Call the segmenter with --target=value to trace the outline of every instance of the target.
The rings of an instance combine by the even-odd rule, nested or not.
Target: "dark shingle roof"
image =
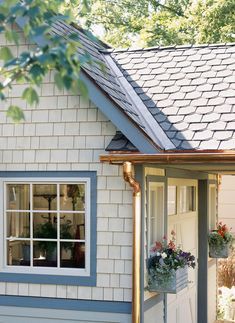
[[[119,131],[117,131],[115,135],[111,141],[108,145],[105,150],[108,151],[125,151],[138,152],[138,150],[123,134]]]
[[[235,149],[235,44],[222,44],[218,45],[184,46],[165,48],[154,48],[143,50],[112,51],[111,55],[132,87],[171,141],[176,149]]]
[[[57,21],[53,27],[54,32],[65,37],[70,33],[76,32],[79,36],[81,45],[78,50],[81,54],[87,52],[96,63],[83,65],[83,69],[90,77],[141,130],[154,142],[161,148],[167,150],[177,149],[184,150],[193,149],[197,150],[210,149],[235,149],[235,44],[222,44],[191,46],[184,46],[115,51],[109,50],[105,44],[89,37],[82,29]],[[105,73],[101,67],[105,65]]]
[[[53,32],[61,36],[61,35],[65,37],[69,34],[74,33],[78,33],[81,46],[77,48],[80,54],[88,53],[92,59],[93,64],[88,63],[82,66],[82,68],[92,79],[118,106],[139,128],[159,146],[162,146],[156,139],[154,134],[150,128],[148,122],[146,122],[144,115],[138,111],[129,96],[128,93],[119,81],[119,79],[106,59],[111,58],[110,54],[106,55],[105,54],[107,47],[101,42],[94,40],[87,35],[85,31],[72,25],[68,25],[58,20],[52,27]]]

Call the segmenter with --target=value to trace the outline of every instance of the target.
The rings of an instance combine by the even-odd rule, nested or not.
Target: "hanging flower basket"
[[[211,231],[208,236],[209,250],[209,257],[214,258],[228,258],[233,238],[232,234],[231,233],[227,227],[226,224],[222,224],[220,221],[217,225],[217,229]]]
[[[175,235],[174,231],[171,231],[172,237],[169,243],[167,245],[167,241],[164,237],[162,242],[156,242],[151,250],[150,257],[147,262],[148,272],[148,290],[152,292],[169,293],[174,293],[174,294],[187,287],[188,281],[188,267],[195,268],[195,257],[189,252],[185,252],[175,246]]]
[[[228,258],[229,256],[230,248],[230,244],[225,244],[219,247],[213,245],[209,245],[209,257],[212,258]]]
[[[186,267],[184,268],[179,268],[176,270],[173,269],[166,274],[162,274],[162,273],[151,275],[153,274],[149,274],[149,291],[153,292],[166,293],[171,293],[175,294],[179,292],[181,290],[187,287],[188,283],[188,268]]]

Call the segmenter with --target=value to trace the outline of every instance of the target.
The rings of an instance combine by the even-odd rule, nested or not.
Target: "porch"
[[[136,154],[127,155],[115,154],[117,155],[102,156],[103,161],[108,161],[114,164],[126,163],[129,159],[136,168],[136,179],[140,182],[142,189],[142,204],[145,205],[150,201],[146,202],[145,198],[147,190],[146,184],[148,181],[147,176],[155,175],[152,180],[165,182],[167,188],[174,178],[197,180],[198,184],[198,258],[199,261],[198,268],[197,301],[197,312],[196,316],[191,315],[191,317],[185,321],[176,317],[174,313],[169,315],[159,322],[170,323],[197,323],[225,323],[234,321],[216,320],[216,314],[217,310],[216,303],[217,288],[216,279],[216,260],[208,260],[207,236],[209,231],[217,223],[217,218],[212,218],[213,214],[217,214],[217,187],[219,174],[235,174],[235,156],[233,153],[229,154],[212,154],[208,153],[198,154],[187,153],[177,154],[146,155]],[[148,315],[147,320],[144,316],[143,322],[154,322],[154,320],[150,321]],[[170,223],[167,212],[165,215],[166,222]],[[157,314],[151,310],[152,315]],[[169,227],[165,227],[166,233]],[[168,195],[166,189],[164,194]],[[143,207],[141,211],[145,212]],[[194,232],[194,227],[191,231]],[[142,289],[144,287],[142,282]]]

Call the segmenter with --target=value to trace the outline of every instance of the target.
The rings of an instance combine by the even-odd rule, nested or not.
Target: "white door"
[[[176,245],[180,245],[183,251],[190,251],[195,257],[197,260],[198,248],[198,223],[197,190],[197,180],[177,179],[169,179],[168,184],[168,239],[171,235],[171,231],[174,230],[176,234]],[[189,269],[189,282],[188,287],[182,290],[175,295],[173,294],[167,294],[167,323],[197,323],[197,269]]]

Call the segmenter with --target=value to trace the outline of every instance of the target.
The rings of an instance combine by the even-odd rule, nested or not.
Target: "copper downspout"
[[[132,249],[133,247],[132,256],[133,254],[132,261],[132,323],[140,323],[140,274],[141,270],[140,265],[141,241],[141,191],[140,184],[133,178],[132,169],[132,162],[124,162],[123,167],[123,174],[125,181],[129,183],[133,190],[133,244]]]

